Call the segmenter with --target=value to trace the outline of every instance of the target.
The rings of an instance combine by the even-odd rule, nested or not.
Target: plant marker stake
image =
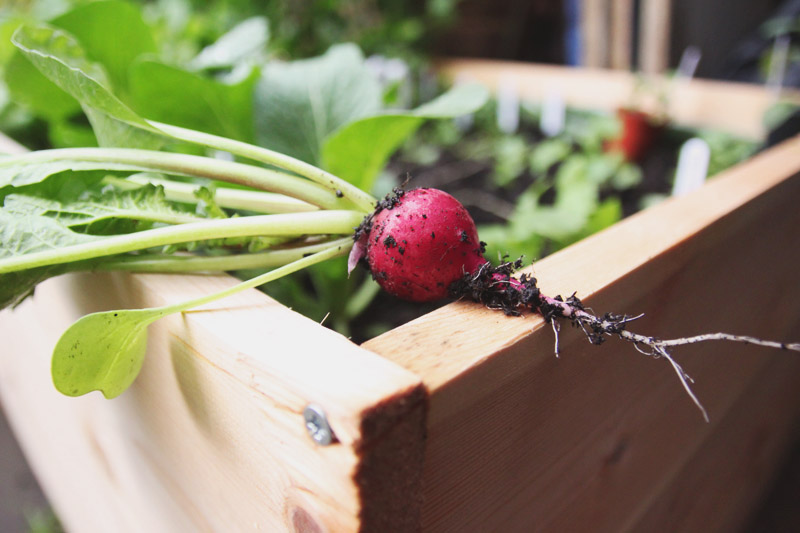
[[[498,83],[497,94],[497,124],[500,131],[507,134],[514,134],[518,130],[520,117],[520,107],[519,96],[516,79],[507,75],[502,75]]]
[[[472,114],[462,115],[453,118],[453,123],[460,132],[466,132],[474,125],[474,114]],[[454,86],[476,82],[469,76],[461,73],[456,76],[454,82]]]
[[[677,70],[669,83],[669,87],[668,92],[674,94],[678,88],[687,85],[693,77],[702,55],[698,47],[694,46],[690,46],[685,48],[681,56]]]
[[[565,101],[561,94],[561,92],[555,89],[550,89],[543,102],[540,120],[540,128],[545,135],[552,137],[559,135],[563,130],[565,125],[566,107]]]
[[[310,436],[315,443],[322,446],[327,446],[334,442],[335,436],[329,424],[325,413],[321,406],[312,403],[306,406],[303,413],[306,428]]]
[[[694,75],[702,55],[698,47],[694,46],[688,46],[682,54],[676,74],[676,78],[680,80],[688,81],[692,79]]]
[[[769,71],[766,85],[774,100],[778,100],[782,89],[788,56],[790,41],[790,36],[785,34],[777,37],[773,46],[772,51]]]
[[[675,179],[672,192],[672,196],[679,196],[693,191],[701,187],[705,181],[707,173],[710,156],[710,149],[706,141],[699,138],[692,138],[685,142],[680,150]]]
[[[373,74],[384,88],[392,85],[397,84],[398,88],[398,104],[403,108],[407,108],[411,103],[410,71],[406,62],[398,58],[388,58],[381,55],[377,54],[369,57],[365,60],[365,65]]]

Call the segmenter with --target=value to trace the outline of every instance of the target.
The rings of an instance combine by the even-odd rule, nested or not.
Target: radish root
[[[507,315],[520,316],[522,310],[527,309],[540,313],[546,322],[550,323],[555,336],[554,353],[559,357],[559,320],[568,320],[583,332],[591,344],[600,345],[609,337],[617,337],[631,343],[638,352],[656,359],[663,358],[670,363],[686,392],[708,422],[708,413],[692,389],[693,379],[670,354],[669,348],[709,341],[727,341],[800,352],[800,343],[785,343],[761,339],[750,336],[721,333],[711,333],[665,340],[628,331],[628,324],[642,318],[643,314],[632,316],[607,313],[600,318],[588,311],[574,294],[564,300],[560,295],[554,298],[541,294],[534,277],[523,274],[518,279],[511,276],[522,265],[520,260],[513,262],[505,262],[496,267],[486,263],[471,274],[466,274],[450,288],[453,297],[468,297],[490,308],[504,311]]]

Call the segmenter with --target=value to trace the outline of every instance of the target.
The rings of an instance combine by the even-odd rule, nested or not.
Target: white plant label
[[[516,132],[519,126],[520,114],[520,103],[518,90],[516,80],[507,76],[502,76],[499,81],[498,85],[497,100],[497,125],[501,132],[508,134],[512,134]]]
[[[676,197],[693,191],[701,187],[705,181],[707,174],[710,155],[710,149],[707,143],[703,140],[699,138],[692,138],[685,142],[680,151],[679,156],[675,180],[672,193]]]
[[[550,90],[543,102],[542,111],[540,118],[540,128],[545,135],[549,137],[553,137],[559,135],[563,130],[565,126],[566,108],[566,103],[561,93],[556,90]]]

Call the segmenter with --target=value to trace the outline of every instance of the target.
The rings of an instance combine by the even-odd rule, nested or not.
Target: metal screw
[[[304,408],[303,414],[307,431],[313,440],[319,445],[326,446],[332,443],[336,439],[331,429],[324,411],[319,405],[314,404],[310,404]]]

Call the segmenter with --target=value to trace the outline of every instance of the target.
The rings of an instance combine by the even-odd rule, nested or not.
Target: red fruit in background
[[[657,118],[645,112],[633,109],[621,108],[616,112],[621,125],[621,131],[618,137],[606,143],[605,152],[621,152],[627,161],[636,162],[641,160],[658,139],[664,129],[664,121]]]

